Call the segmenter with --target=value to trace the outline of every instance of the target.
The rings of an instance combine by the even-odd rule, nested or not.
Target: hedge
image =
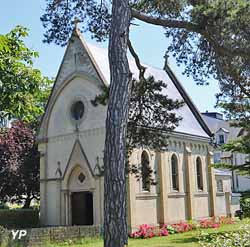
[[[246,198],[242,198],[240,202],[241,208],[243,212],[244,217],[250,217],[250,198],[244,197]]]
[[[28,209],[10,209],[12,210],[6,209],[0,209],[0,225],[5,227],[8,228],[13,228],[17,229],[24,228],[30,228],[39,226],[39,212],[38,210]]]

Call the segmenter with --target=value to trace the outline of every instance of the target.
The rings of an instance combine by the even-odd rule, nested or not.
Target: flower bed
[[[144,224],[140,226],[138,231],[131,233],[130,236],[132,238],[151,238],[157,236],[167,236],[170,234],[181,233],[186,232],[197,229],[198,228],[203,229],[214,228],[218,228],[222,225],[235,223],[235,221],[231,218],[226,217],[222,217],[216,218],[214,217],[210,219],[205,219],[198,221],[186,222],[182,222],[175,224],[168,224],[170,225],[165,224],[160,227],[154,227],[150,225],[146,224]]]

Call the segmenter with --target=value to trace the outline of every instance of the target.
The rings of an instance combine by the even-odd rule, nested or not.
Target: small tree
[[[1,182],[0,189],[0,200],[19,203],[24,203],[24,208],[29,208],[32,199],[39,199],[39,153],[37,149],[36,138],[36,133],[30,124],[20,121],[16,121],[12,123],[11,128],[5,129],[0,133],[0,178]]]
[[[0,93],[1,97],[0,104],[0,123],[7,119],[11,120],[15,119],[10,129],[4,128],[0,129],[0,200],[14,202],[24,202],[24,208],[29,207],[30,203],[33,198],[39,198],[39,157],[37,147],[35,140],[37,126],[40,116],[43,114],[45,105],[50,92],[52,81],[42,75],[40,71],[33,68],[33,59],[37,57],[38,53],[27,48],[23,40],[28,34],[27,29],[21,26],[18,26],[5,35],[0,35]],[[24,119],[25,122],[19,121]]]
[[[27,29],[21,26],[18,26],[8,33],[4,35],[0,35],[0,93],[1,97],[0,104],[0,122],[6,119],[21,119],[29,121],[36,121],[43,113],[45,104],[49,95],[52,81],[47,78],[42,76],[41,72],[37,69],[33,68],[33,59],[38,58],[38,53],[27,48],[23,40],[28,34]]]

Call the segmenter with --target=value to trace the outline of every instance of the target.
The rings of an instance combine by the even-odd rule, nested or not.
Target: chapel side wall
[[[58,181],[49,181],[47,182],[46,201],[46,213],[45,218],[46,220],[45,225],[48,226],[57,226],[61,225],[60,213],[61,213],[60,194],[59,186]]]
[[[216,200],[216,209],[218,216],[226,216],[226,205],[225,194],[223,193],[217,193]]]
[[[210,217],[209,210],[209,196],[207,195],[196,195],[194,201],[195,201],[194,205],[195,205],[194,213],[195,211],[194,218],[197,219],[206,218]]]
[[[185,161],[184,146],[184,142],[182,142],[177,139],[170,139],[168,148],[168,152],[166,152],[165,160],[164,164],[167,168],[167,173],[165,174],[165,178],[168,185],[168,212],[167,210],[168,216],[167,215],[168,222],[165,223],[175,223],[181,221],[185,221],[187,218],[187,212],[186,189],[186,175],[185,177],[186,171]],[[171,165],[171,159],[172,155],[176,155],[178,162],[178,178],[179,190],[175,192],[172,188]]]
[[[134,196],[134,200],[131,200],[130,203],[134,203],[136,205],[131,205],[132,209],[136,212],[135,213],[132,211],[133,215],[134,213],[135,220],[134,224],[137,226],[147,223],[147,224],[158,225],[158,202],[159,198],[157,190],[157,186],[153,185],[150,186],[150,192],[143,191],[142,188],[142,183],[141,179],[139,182],[133,175],[133,182],[135,186],[134,189],[134,195],[132,194],[130,195]],[[150,151],[146,150],[147,153],[149,158],[150,165],[152,169],[157,170],[157,161],[155,152]],[[134,152],[132,161],[131,159],[132,164],[138,164],[140,163],[141,155],[143,150],[140,149],[135,151]],[[133,224],[132,227],[134,227]]]
[[[136,218],[136,225],[138,226],[142,224],[158,225],[157,214],[157,196],[149,198],[148,196],[142,197],[144,196],[138,196],[136,199],[136,213],[137,211]]]
[[[136,221],[135,225],[145,224],[146,223],[155,225],[165,223],[175,223],[181,221],[189,220],[190,216],[188,211],[188,207],[191,207],[191,215],[192,219],[206,218],[211,216],[211,201],[209,189],[208,156],[208,143],[204,142],[203,143],[195,142],[181,141],[176,138],[170,138],[168,148],[169,150],[157,156],[161,158],[156,159],[157,154],[153,152],[150,152],[151,162],[157,170],[157,185],[152,187],[150,192],[141,192],[141,181],[134,179],[135,183],[135,215]],[[175,192],[172,188],[171,165],[171,158],[174,153],[176,155],[178,160],[179,190]],[[196,161],[197,157],[200,157],[202,161],[202,172],[203,190],[199,191],[197,187],[196,166]],[[139,163],[142,150],[136,150],[137,154],[134,157],[134,165]],[[193,168],[189,170],[191,178],[187,178],[187,169]],[[190,192],[188,193],[187,180],[190,183],[189,188]],[[187,147],[189,148],[191,154],[187,154]],[[163,190],[166,195],[166,196],[161,195]],[[190,155],[190,159],[186,159],[187,155]],[[186,197],[190,193],[191,198]],[[165,186],[163,188],[159,186]]]
[[[167,223],[176,223],[180,221],[184,221],[187,219],[186,210],[186,201],[185,196],[182,196],[180,197],[168,195],[168,201],[169,209],[168,211],[169,219]]]
[[[216,180],[222,180],[222,185],[223,183],[222,189],[223,187],[223,192],[218,192],[217,190],[216,197],[216,207],[217,215],[220,216],[226,216],[231,212],[228,212],[227,205],[226,194],[228,191],[231,195],[231,181],[230,176],[224,176],[216,175]],[[231,208],[231,204],[229,207]]]
[[[194,185],[193,189],[194,197],[193,199],[194,203],[194,211],[193,209],[194,215],[194,219],[196,219],[207,218],[211,216],[210,194],[209,191],[209,182],[208,175],[209,177],[207,154],[208,156],[207,150],[205,147],[198,144],[199,145],[194,145],[192,148],[192,164],[194,168]],[[198,189],[197,178],[196,161],[198,157],[201,159],[202,171],[202,179],[203,189],[201,190]]]

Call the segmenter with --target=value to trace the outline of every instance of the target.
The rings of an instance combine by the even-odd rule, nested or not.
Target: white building
[[[223,120],[223,115],[219,113],[215,112],[206,112],[202,114],[203,118],[210,129],[213,132],[215,141],[219,148],[214,152],[214,163],[218,163],[221,161],[236,166],[244,164],[247,156],[248,155],[240,153],[232,152],[224,152],[219,150],[220,146],[230,141],[237,139],[243,132],[241,128],[233,127],[230,126],[230,122]],[[240,192],[250,190],[250,177],[246,176],[240,176],[237,172],[233,171],[224,173],[231,173],[232,179],[232,192]],[[217,171],[218,174],[223,172],[221,171]]]
[[[90,103],[101,91],[103,86],[109,84],[110,76],[107,50],[86,44],[78,29],[74,31],[70,39],[51,94],[40,128],[38,139],[41,156],[40,165],[41,223],[45,225],[75,225],[80,224],[89,225],[93,224],[98,225],[103,223],[103,200],[104,194],[103,177],[99,177],[99,168],[103,155],[105,135],[105,123],[107,107],[99,105],[95,107]],[[169,133],[168,148],[166,152],[157,152],[153,150],[139,148],[134,150],[130,158],[133,164],[149,165],[156,173],[157,186],[146,186],[142,178],[138,181],[132,173],[128,177],[128,204],[128,223],[131,229],[145,223],[156,225],[192,219],[198,219],[213,216],[230,214],[230,201],[228,196],[231,192],[231,186],[224,186],[218,199],[216,192],[216,183],[213,169],[210,165],[212,156],[210,141],[211,133],[199,112],[172,71],[168,67],[167,71],[146,66],[148,75],[152,75],[158,80],[162,80],[168,84],[167,90],[163,92],[171,98],[185,101],[185,105],[176,111],[183,119],[173,133]],[[130,60],[130,69],[134,76],[138,78],[138,70],[134,61]],[[223,183],[228,184],[228,178]]]

